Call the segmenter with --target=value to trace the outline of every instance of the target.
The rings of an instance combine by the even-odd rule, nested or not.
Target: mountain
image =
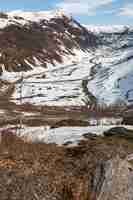
[[[25,71],[31,70],[37,66],[46,67],[48,63],[55,65],[55,62],[62,63],[63,61],[63,56],[68,55],[74,55],[73,49],[83,49],[84,51],[89,47],[95,46],[96,44],[95,36],[87,31],[86,28],[82,27],[78,22],[74,21],[60,13],[55,14],[48,12],[31,13],[29,12],[12,12],[8,14],[1,14],[0,19],[0,35],[1,39],[0,44],[0,51],[1,55],[0,62],[0,66],[1,72],[5,70],[10,72],[14,72]]]
[[[96,34],[103,33],[103,34],[108,33],[112,33],[110,34],[115,33],[121,33],[127,29],[131,30],[129,31],[133,30],[133,27],[127,25],[123,26],[125,25],[110,25],[102,26],[90,25],[86,25],[84,24],[85,27],[90,31]]]
[[[61,11],[56,12],[50,11],[32,12],[14,11],[7,13],[0,13],[0,72],[1,84],[0,91],[1,95],[10,94],[9,101],[12,101],[18,104],[27,103],[38,105],[75,106],[80,106],[89,105],[94,107],[98,104],[105,105],[119,105],[132,104],[133,98],[133,89],[132,85],[133,81],[133,31],[132,27],[124,26],[116,26],[98,27],[81,25],[80,23],[71,17],[64,15]]]
[[[105,102],[109,104],[120,101],[124,101],[128,104],[132,104],[133,98],[132,81],[133,83],[133,67],[132,69],[133,61],[133,31],[131,27],[125,27],[121,28],[121,30],[117,28],[117,29],[112,27],[112,32],[99,32],[99,34],[98,34],[101,39],[101,43],[95,52],[95,56],[93,59],[93,63],[97,64],[92,68],[93,70],[93,78],[94,79],[89,82],[88,87],[90,92],[92,91],[94,96],[96,96],[101,102]]]

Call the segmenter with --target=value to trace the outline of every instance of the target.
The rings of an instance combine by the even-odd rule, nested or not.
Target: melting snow
[[[52,128],[51,130],[49,126],[33,127],[28,127],[26,126],[19,130],[19,136],[25,139],[26,140],[33,142],[39,142],[50,143],[54,143],[60,145],[64,144],[68,142],[72,142],[73,144],[77,144],[78,142],[79,141],[85,139],[83,135],[86,134],[91,134],[102,135],[104,131],[106,131],[114,127],[116,127],[116,125],[112,125],[108,126],[109,125],[106,125],[102,126],[97,126],[79,127],[61,127],[53,129]],[[133,126],[124,126],[120,125],[120,127],[124,127],[128,129],[133,130]],[[118,125],[117,127],[119,127]]]

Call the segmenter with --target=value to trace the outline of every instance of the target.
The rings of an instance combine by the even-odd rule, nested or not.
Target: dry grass
[[[0,194],[1,200],[9,199],[12,200],[16,199],[17,200],[29,200],[36,199],[43,200],[41,199],[52,200],[56,199],[59,200],[95,200],[96,194],[99,191],[94,190],[92,182],[95,172],[96,168],[100,163],[112,158],[118,154],[122,157],[124,157],[133,151],[133,146],[132,141],[128,141],[124,139],[115,138],[88,137],[87,141],[83,141],[76,147],[59,147],[53,144],[49,145],[43,144],[32,144],[24,143],[23,141],[9,133],[2,135],[2,142],[0,145]]]

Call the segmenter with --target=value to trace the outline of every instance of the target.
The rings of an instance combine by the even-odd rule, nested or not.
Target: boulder
[[[112,128],[107,131],[106,131],[102,134],[105,134],[103,135],[108,137],[111,136],[122,137],[126,139],[133,139],[133,130],[130,130],[123,127],[115,127],[113,128]]]
[[[96,199],[99,200],[132,200],[133,198],[133,166],[129,163],[127,159],[121,159],[118,155],[116,158],[111,160],[107,162],[103,168],[104,174],[100,179],[100,175],[99,177],[99,181],[103,180],[104,179],[103,183],[100,189],[100,191]]]

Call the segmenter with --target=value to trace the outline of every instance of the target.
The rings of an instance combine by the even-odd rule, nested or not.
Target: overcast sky
[[[82,23],[86,24],[103,25],[107,25],[112,24],[110,25],[120,24],[129,25],[133,25],[133,0],[20,0],[0,0],[0,5],[1,11],[14,10],[49,10],[58,8],[63,9],[65,13],[70,14],[77,19]]]

